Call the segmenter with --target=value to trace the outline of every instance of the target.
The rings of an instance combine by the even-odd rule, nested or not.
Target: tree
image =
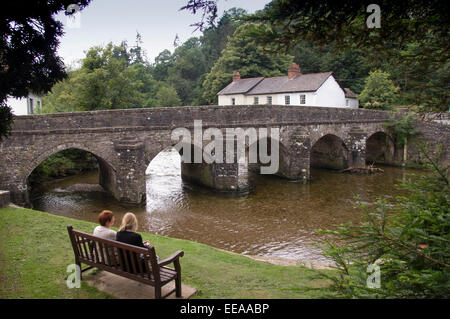
[[[450,83],[450,59],[441,63],[437,63],[430,59],[430,55],[441,55],[444,48],[437,48],[431,51],[429,47],[425,48],[417,42],[413,42],[408,44],[405,49],[398,51],[398,59],[388,59],[380,67],[391,74],[393,80],[400,88],[398,103],[402,104],[423,106],[423,110],[447,111],[450,100],[448,93],[448,83]]]
[[[155,62],[153,65],[152,73],[154,78],[158,81],[163,81],[167,80],[169,67],[173,64],[174,60],[173,56],[169,50],[166,49],[159,53],[159,55],[155,58]]]
[[[142,37],[139,32],[137,32],[135,45],[131,48],[129,49],[131,64],[136,64],[138,63],[143,64],[147,64],[147,58],[145,50],[142,47],[143,42]]]
[[[359,94],[362,90],[364,86],[364,80],[368,75],[370,68],[370,63],[362,51],[354,47],[342,52],[336,50],[333,43],[324,46],[320,46],[311,41],[301,41],[291,52],[294,57],[294,61],[300,65],[303,73],[311,73],[332,71],[333,75],[340,84],[344,87],[350,88],[354,92]]]
[[[324,248],[326,255],[332,258],[336,265],[337,273],[330,276],[324,275],[334,283],[328,288],[342,296],[348,298],[450,298],[450,213],[449,204],[450,184],[448,178],[448,171],[438,166],[436,160],[428,156],[427,146],[423,146],[422,151],[433,171],[433,174],[412,175],[399,184],[406,194],[393,200],[379,199],[374,207],[363,206],[365,221],[357,225],[350,223],[340,225],[336,230],[320,230],[330,236]],[[379,287],[368,285],[376,267],[380,267]]]
[[[172,87],[162,86],[158,91],[156,95],[157,99],[156,103],[158,107],[179,106],[181,105],[181,101],[177,95],[177,91]]]
[[[226,46],[230,37],[232,37],[237,27],[243,24],[243,20],[247,14],[245,10],[238,8],[231,8],[223,13],[222,17],[218,20],[217,25],[212,25],[205,29],[200,39],[202,46],[201,48],[206,59],[206,64],[205,66],[206,70],[210,70],[219,57]]]
[[[370,14],[374,13],[373,9],[368,11],[368,6],[374,2],[370,0],[358,1],[334,1],[328,0],[322,1],[306,0],[302,1],[292,0],[273,0],[262,10],[258,11],[248,19],[254,22],[265,24],[267,28],[255,29],[257,36],[266,44],[277,43],[278,48],[292,48],[302,40],[311,40],[324,45],[334,42],[341,48],[348,48],[354,45],[372,51],[377,48],[385,49],[387,45],[394,45],[400,48],[408,43],[416,41],[420,43],[424,43],[430,40],[430,34],[434,43],[440,43],[440,48],[446,48],[450,23],[450,7],[449,3],[437,0],[403,1],[380,1],[379,9],[382,18],[380,27],[369,28],[366,22],[370,19]],[[198,11],[203,11],[202,20],[195,26],[203,28],[206,20],[208,24],[212,25],[217,17],[217,0],[188,0],[186,5],[180,9],[190,11],[194,14]],[[446,57],[440,57],[441,61],[445,61],[448,56],[448,51]],[[374,55],[382,54],[382,51],[375,51]]]
[[[407,149],[408,141],[411,137],[420,133],[420,131],[415,128],[414,113],[410,113],[404,116],[399,119],[392,118],[389,122],[384,124],[385,127],[389,128],[391,132],[390,134],[396,143],[398,147],[403,147],[403,160],[404,166],[407,162]]]
[[[201,85],[200,78],[206,73],[205,62],[205,57],[201,47],[201,43],[198,38],[192,37],[176,48],[172,57],[173,62],[168,69],[168,76],[166,80],[169,85],[175,88],[180,99],[183,105],[192,105],[192,102],[197,98],[196,94],[197,94],[196,88]]]
[[[406,102],[413,100],[429,109],[448,110],[448,83],[450,79],[448,39],[450,30],[450,2],[436,0],[402,1],[392,1],[384,0],[379,2],[379,11],[368,10],[372,0],[356,1],[273,0],[262,10],[245,19],[265,26],[253,29],[252,36],[267,50],[288,52],[302,41],[313,41],[316,45],[326,46],[333,43],[336,52],[344,52],[356,46],[374,66],[379,67],[385,63],[394,68],[400,65],[409,70],[412,76],[405,76],[406,72],[395,77],[396,84],[408,87],[402,99]],[[194,12],[203,11],[202,20],[195,25],[201,29],[207,24],[212,25],[217,17],[217,0],[188,0],[186,5],[180,9]],[[379,13],[381,18],[380,28],[367,26],[372,16]],[[414,50],[410,49],[413,44]]]
[[[280,76],[285,74],[289,65],[293,63],[293,57],[285,54],[265,53],[262,48],[248,35],[248,31],[261,26],[249,23],[239,26],[236,30],[233,36],[229,41],[221,56],[216,62],[206,77],[203,83],[204,93],[204,98],[208,103],[213,104],[217,103],[217,93],[231,82],[233,71],[239,71],[242,77],[256,77],[260,76],[267,77]]]
[[[61,23],[55,20],[55,16],[58,12],[63,11],[71,4],[77,5],[80,10],[87,6],[91,0],[84,0],[26,1],[21,0],[11,2],[3,6],[0,12],[0,139],[8,134],[12,123],[11,109],[5,104],[8,96],[18,98],[27,96],[30,91],[41,93],[49,91],[55,82],[66,77],[65,68],[60,58],[56,55],[59,39],[63,33],[63,28]],[[66,12],[67,15],[74,12]]]
[[[365,108],[372,109],[377,109],[384,110],[389,109],[389,107],[393,101],[397,92],[398,92],[399,88],[395,86],[389,78],[389,74],[380,70],[376,70],[369,73],[369,77],[366,79],[364,88],[359,97],[362,104]]]
[[[43,109],[44,113],[55,112],[79,111],[144,107],[154,106],[156,92],[160,85],[152,77],[150,68],[147,64],[135,61],[127,48],[126,41],[118,46],[110,43],[104,47],[97,46],[91,48],[86,52],[86,56],[82,61],[82,65],[80,69],[69,72],[69,77],[65,80],[57,83],[43,100]]]

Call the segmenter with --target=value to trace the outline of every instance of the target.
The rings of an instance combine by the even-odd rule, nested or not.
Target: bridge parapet
[[[95,111],[21,116],[15,117],[13,133],[25,133],[32,134],[38,131],[45,133],[60,132],[75,133],[81,130],[98,131],[104,129],[129,130],[155,129],[173,127],[191,127],[195,120],[202,120],[205,127],[213,126],[218,127],[231,126],[247,126],[295,124],[334,123],[348,122],[349,123],[380,122],[389,120],[390,112],[359,109],[352,109],[321,107],[312,107],[269,105],[250,105],[248,106],[206,106],[134,109]]]

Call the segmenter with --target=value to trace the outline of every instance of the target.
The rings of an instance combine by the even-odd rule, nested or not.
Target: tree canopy
[[[395,86],[390,78],[389,74],[380,70],[376,70],[369,73],[369,77],[367,77],[364,88],[359,97],[361,103],[365,108],[372,109],[379,109],[384,110],[388,109],[394,100],[399,88]]]
[[[60,38],[63,34],[63,28],[61,23],[55,20],[55,16],[58,12],[63,11],[71,4],[77,5],[81,10],[89,4],[91,0],[80,0],[30,1],[19,0],[10,2],[0,10],[0,139],[7,134],[10,129],[12,121],[11,110],[6,104],[8,96],[19,98],[27,96],[29,92],[43,93],[49,91],[56,82],[64,78],[66,74],[64,65],[56,53]]]
[[[157,102],[155,96],[161,84],[154,80],[148,65],[139,61],[141,55],[133,56],[132,52],[141,52],[140,48],[129,49],[125,41],[120,45],[108,44],[104,47],[96,46],[89,49],[86,53],[86,57],[82,61],[81,69],[70,71],[68,78],[57,83],[43,100],[43,112],[49,113],[58,112],[95,110],[106,109],[118,109],[155,106]]]
[[[248,36],[248,30],[259,26],[249,23],[237,28],[234,34],[223,51],[221,56],[216,62],[209,73],[207,74],[203,85],[204,91],[203,96],[208,103],[214,104],[217,100],[217,93],[228,84],[229,84],[232,78],[233,71],[239,71],[242,77],[256,77],[260,76],[267,77],[280,76],[285,74],[289,65],[293,63],[293,56],[283,54],[269,53],[265,53],[262,48],[252,38]]]
[[[395,84],[401,87],[398,103],[404,104],[415,103],[431,109],[448,110],[448,84],[450,80],[449,55],[450,7],[447,1],[431,0],[407,1],[409,0],[391,1],[385,0],[378,2],[380,22],[379,28],[369,24],[372,14],[376,13],[376,9],[369,8],[372,0],[356,1],[273,0],[264,7],[266,8],[244,18],[248,21],[259,23],[261,27],[250,30],[250,35],[266,50],[283,51],[290,54],[292,49],[306,41],[313,43],[315,47],[324,47],[332,45],[334,53],[355,52],[355,48],[364,55],[367,64],[373,69],[380,68],[391,73]],[[202,20],[195,24],[200,30],[214,23],[217,16],[217,0],[188,0],[186,5],[181,9],[193,12],[203,12]],[[361,87],[362,79],[357,79],[361,82],[352,88]],[[304,63],[296,61],[300,66],[305,67]]]

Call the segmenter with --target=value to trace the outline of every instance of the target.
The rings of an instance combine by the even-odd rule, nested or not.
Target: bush
[[[433,169],[433,175],[412,175],[398,186],[407,192],[407,196],[400,196],[390,202],[385,199],[379,199],[376,203],[375,208],[363,207],[365,214],[365,221],[356,226],[350,223],[340,225],[336,231],[320,230],[319,232],[330,235],[335,239],[326,241],[324,249],[326,255],[332,258],[339,276],[326,278],[333,280],[332,290],[342,296],[349,298],[450,298],[450,220],[448,171],[441,168],[428,155],[425,146],[422,150],[428,163]],[[370,264],[380,268],[380,288],[368,287]]]
[[[42,162],[32,173],[29,178],[29,181],[32,185],[40,182],[40,181],[58,177],[62,177],[76,174],[83,171],[95,169],[97,166],[97,160],[93,154],[77,149],[67,149],[52,155]]]
[[[362,105],[366,108],[371,109],[388,110],[393,102],[397,92],[399,91],[399,88],[395,86],[389,78],[390,77],[389,73],[383,72],[380,70],[376,70],[369,73],[369,77],[366,79],[364,88],[359,97]]]

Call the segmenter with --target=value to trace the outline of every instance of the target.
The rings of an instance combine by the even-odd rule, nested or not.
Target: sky
[[[194,32],[195,27],[189,25],[201,21],[201,13],[193,14],[185,10],[179,11],[181,7],[187,4],[187,0],[93,0],[85,9],[80,12],[77,20],[70,20],[62,12],[55,17],[64,24],[65,35],[60,39],[58,53],[63,59],[66,65],[76,66],[78,60],[84,57],[84,52],[94,45],[105,45],[111,41],[116,44],[120,44],[125,39],[129,45],[134,45],[137,31],[141,34],[143,42],[142,46],[151,62],[154,62],[154,58],[164,49],[168,49],[173,52],[173,44],[177,33],[181,44],[192,36],[201,36],[201,31]],[[242,8],[252,13],[263,8],[271,0],[218,0],[219,18],[224,11],[233,7]]]

